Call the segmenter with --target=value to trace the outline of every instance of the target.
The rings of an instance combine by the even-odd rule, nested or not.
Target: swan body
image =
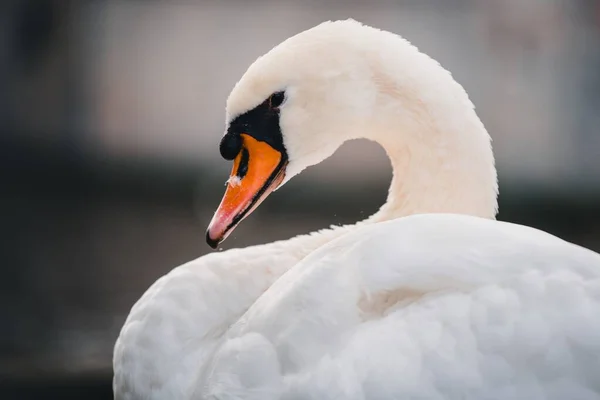
[[[495,221],[497,185],[490,139],[462,87],[441,66],[400,37],[350,21],[328,22],[292,37],[255,62],[234,88],[227,102],[227,129],[220,152],[235,163],[226,193],[206,234],[210,245],[218,243],[268,195],[298,173],[330,156],[343,141],[363,137],[379,142],[389,155],[394,173],[387,202],[376,214],[359,224],[333,228],[279,242],[209,254],[172,270],[152,285],[131,310],[115,346],[113,387],[116,399],[591,399],[600,399],[600,255],[533,228]]]

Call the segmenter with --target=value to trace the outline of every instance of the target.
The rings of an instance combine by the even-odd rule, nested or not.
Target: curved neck
[[[420,213],[449,213],[464,214],[493,219],[497,212],[497,177],[488,136],[482,124],[477,120],[479,126],[470,141],[448,140],[437,140],[434,135],[429,135],[425,132],[421,132],[416,139],[396,140],[393,134],[384,133],[374,139],[382,145],[388,155],[392,165],[393,175],[386,202],[379,211],[369,218],[368,222],[377,222]],[[406,132],[395,136],[407,137]],[[425,142],[423,137],[434,138]]]
[[[411,78],[400,85],[393,77],[399,72],[387,69],[380,65],[372,68],[372,72],[377,98],[374,104],[371,123],[356,134],[378,142],[384,149],[391,160],[393,175],[386,203],[367,221],[376,222],[421,213],[457,213],[493,219],[497,212],[498,183],[490,137],[462,86],[455,81],[448,72],[431,59],[414,48],[409,48],[413,55],[427,71],[416,70],[414,66],[404,64],[402,74]]]
[[[398,75],[398,71],[386,71],[379,67],[372,70],[377,96],[371,107],[371,118],[363,123],[356,124],[350,138],[366,138],[377,142],[383,147],[391,161],[393,175],[386,202],[379,211],[368,218],[353,225],[334,227],[280,242],[274,247],[293,252],[295,259],[299,260],[312,251],[357,226],[423,213],[456,213],[494,219],[498,210],[497,199],[498,191],[497,176],[490,137],[462,86],[452,79],[449,73],[428,57],[414,49],[420,57],[425,57],[424,65],[432,67],[426,74],[413,70],[402,71],[404,75],[411,77],[410,85],[404,82],[401,90],[393,77]]]
[[[494,219],[497,212],[497,178],[489,135],[471,106],[459,107],[461,119],[454,126],[441,119],[436,121],[430,118],[426,124],[421,120],[403,121],[404,116],[394,115],[395,123],[386,123],[385,126],[401,126],[400,131],[370,124],[371,129],[368,138],[377,142],[383,147],[391,161],[393,174],[386,202],[375,214],[356,224],[332,227],[290,239],[264,245],[264,252],[268,251],[276,257],[280,256],[282,272],[286,270],[314,250],[361,225],[380,222],[415,214],[428,213],[455,213]],[[441,110],[459,116],[454,104],[450,109],[436,110],[430,107],[422,110],[423,117],[439,114]],[[380,122],[385,119],[380,115]]]

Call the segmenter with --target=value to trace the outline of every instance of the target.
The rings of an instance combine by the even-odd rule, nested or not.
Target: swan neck
[[[417,95],[415,99],[404,99],[398,108],[408,111],[377,117],[386,124],[374,125],[370,139],[379,143],[384,149],[390,160],[392,168],[392,178],[386,202],[368,221],[375,222],[421,213],[456,213],[494,219],[497,212],[498,183],[490,137],[463,89],[452,80],[458,93],[449,99],[439,98],[432,102],[421,101],[427,92]]]
[[[457,213],[493,219],[497,212],[497,178],[487,132],[483,130],[477,143],[462,143],[458,141],[446,141],[421,143],[417,140],[394,140],[394,135],[390,135],[379,141],[386,151],[392,166],[392,177],[386,201],[379,211],[370,218],[369,222],[377,222],[415,214],[430,213]]]

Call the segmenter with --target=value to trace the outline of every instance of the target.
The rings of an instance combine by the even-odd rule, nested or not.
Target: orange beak
[[[206,238],[207,242],[212,248],[216,248],[235,228],[249,214],[275,189],[280,185],[285,176],[285,167],[287,163],[283,155],[268,144],[257,140],[248,134],[241,134],[242,142],[242,149],[234,160],[233,166],[224,196],[207,229]]]

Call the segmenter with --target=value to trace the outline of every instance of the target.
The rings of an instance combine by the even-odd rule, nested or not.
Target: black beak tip
[[[207,230],[206,235],[206,241],[209,246],[213,249],[216,249],[220,242],[220,240],[211,238],[209,233]]]

